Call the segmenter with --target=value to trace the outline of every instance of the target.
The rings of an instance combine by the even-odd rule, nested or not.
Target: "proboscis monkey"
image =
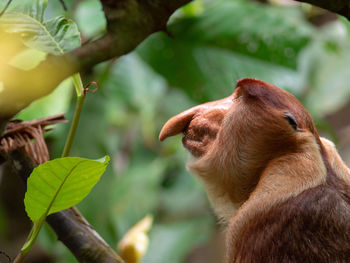
[[[210,200],[218,216],[227,222],[226,242],[228,263],[298,262],[350,262],[350,172],[339,156],[332,142],[320,137],[309,114],[295,97],[287,92],[263,81],[252,79],[243,79],[238,82],[233,94],[226,98],[194,107],[170,119],[164,126],[160,134],[160,141],[179,133],[185,134],[182,140],[184,147],[193,155],[188,164],[189,170],[203,181]]]

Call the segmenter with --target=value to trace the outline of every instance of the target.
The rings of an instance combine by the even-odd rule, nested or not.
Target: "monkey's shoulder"
[[[349,190],[348,186],[338,189],[333,182],[328,182],[313,188],[306,190],[297,196],[271,208],[270,210],[258,215],[247,223],[242,229],[236,244],[236,249],[238,257],[236,262],[270,262],[350,262],[350,200],[349,196],[350,192],[343,192]]]

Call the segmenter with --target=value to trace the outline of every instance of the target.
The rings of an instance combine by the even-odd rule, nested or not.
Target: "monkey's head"
[[[235,204],[240,204],[246,200],[257,184],[262,173],[271,162],[276,162],[281,157],[305,152],[305,147],[314,147],[318,152],[321,143],[311,117],[298,100],[291,94],[272,85],[259,80],[251,79],[243,79],[238,82],[233,94],[224,99],[203,104],[192,108],[171,118],[164,126],[159,137],[161,141],[169,137],[181,133],[185,134],[182,140],[184,146],[194,158],[190,162],[188,166],[190,170],[201,178],[207,186],[213,187],[222,195],[226,195]]]

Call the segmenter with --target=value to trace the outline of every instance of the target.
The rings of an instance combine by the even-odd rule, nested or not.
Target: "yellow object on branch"
[[[152,227],[153,217],[149,215],[147,215],[126,233],[118,245],[119,254],[123,259],[127,263],[140,263],[145,254],[147,250],[149,242],[149,237],[148,239],[147,233],[150,229]]]

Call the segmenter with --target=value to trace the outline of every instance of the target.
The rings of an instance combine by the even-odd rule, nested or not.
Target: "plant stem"
[[[16,257],[13,262],[14,263],[21,263],[23,260],[25,255],[20,252]]]
[[[72,75],[73,82],[76,92],[78,98],[82,96],[84,96],[84,88],[82,82],[81,77],[79,73]]]
[[[34,222],[34,224],[28,236],[27,240],[21,249],[20,253],[17,255],[14,261],[14,263],[21,263],[26,255],[30,251],[36,240],[42,226],[45,221],[46,217],[46,213],[44,216],[40,218],[37,222]]]
[[[79,73],[73,76],[73,80],[77,95],[77,101],[73,119],[65,145],[63,152],[61,157],[65,157],[69,156],[69,155],[73,141],[75,136],[79,121],[85,96],[84,89],[83,87],[81,78]]]
[[[73,119],[65,145],[62,155],[63,158],[68,156],[75,136],[81,113],[83,104],[85,98],[85,94],[84,89],[81,78],[79,73],[72,76],[73,81],[77,95],[77,101]],[[21,263],[26,255],[30,251],[36,240],[42,226],[45,221],[47,213],[36,222],[34,222],[33,226],[29,234],[27,239],[20,252],[15,258],[14,263]]]

